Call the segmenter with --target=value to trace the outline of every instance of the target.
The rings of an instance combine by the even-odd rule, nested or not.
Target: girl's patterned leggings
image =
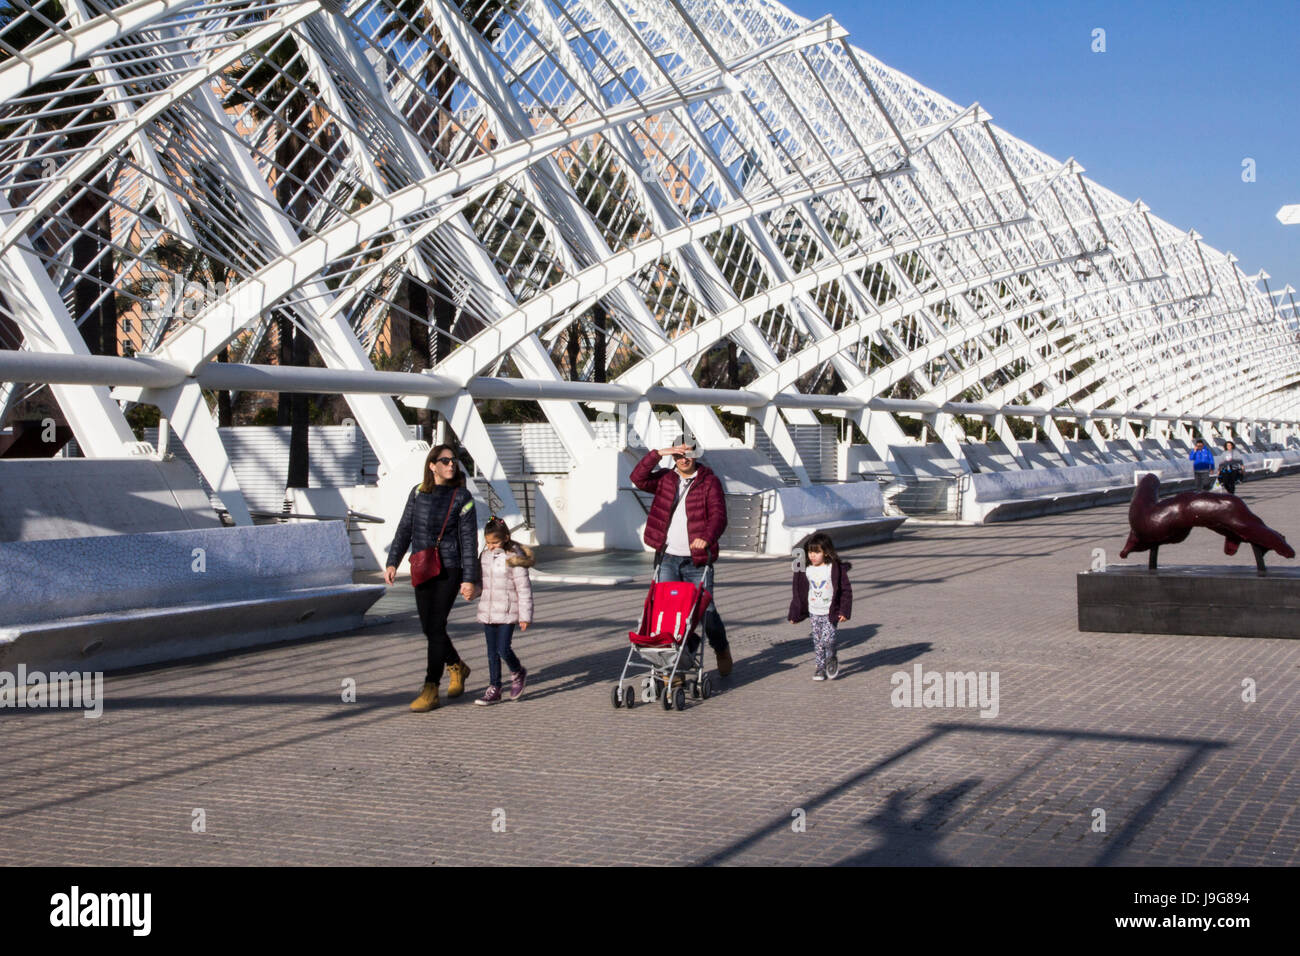
[[[829,615],[810,615],[811,635],[814,646],[814,658],[816,669],[824,670],[829,658],[835,656],[836,646],[836,627],[831,621]]]

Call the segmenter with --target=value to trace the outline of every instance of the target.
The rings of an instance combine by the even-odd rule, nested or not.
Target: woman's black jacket
[[[478,558],[478,530],[474,499],[464,486],[436,485],[430,493],[420,492],[418,484],[412,489],[389,551],[387,566],[398,567],[409,546],[412,554],[432,546],[437,539],[444,520],[448,513],[449,495],[455,495],[439,549],[443,566],[448,569],[463,569],[462,581],[477,584],[481,583],[481,568]]]

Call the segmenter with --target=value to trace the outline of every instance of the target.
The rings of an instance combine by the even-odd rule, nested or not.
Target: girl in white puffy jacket
[[[533,552],[524,545],[511,541],[507,524],[500,518],[492,515],[484,529],[485,548],[480,555],[482,580],[477,619],[484,625],[489,661],[489,685],[483,697],[475,702],[481,705],[490,705],[502,700],[501,677],[501,660],[505,660],[512,673],[510,700],[517,700],[524,690],[527,672],[510,647],[515,625],[525,632],[532,620],[533,606],[531,586],[528,569],[534,564]]]

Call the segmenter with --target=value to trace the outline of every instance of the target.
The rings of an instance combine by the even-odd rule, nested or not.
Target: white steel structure
[[[733,445],[715,408],[750,417],[797,477],[808,480],[788,427],[830,410],[850,418],[886,466],[910,443],[898,415],[919,416],[961,469],[972,421],[1016,450],[1012,420],[1029,419],[1069,464],[1064,422],[1098,443],[1190,434],[1291,435],[1300,419],[1300,349],[1294,299],[1200,240],[1088,179],[1076,161],[1058,162],[998,128],[979,104],[955,105],[854,47],[831,18],[809,22],[768,0],[4,0],[0,5],[0,326],[0,412],[48,382],[87,456],[120,456],[136,448],[120,402],[155,403],[237,520],[249,520],[202,389],[341,392],[388,473],[408,478],[426,446],[411,442],[395,400],[440,410],[505,501],[513,500],[474,400],[503,397],[537,401],[577,462],[593,452],[597,435],[581,403],[625,406],[640,435],[656,439],[652,405],[676,405],[705,448]],[[374,371],[375,343],[394,326],[428,329],[434,366],[417,374]],[[282,319],[310,333],[326,369],[270,367],[257,354]],[[120,324],[135,319],[136,358],[92,357],[83,334],[87,322]]]

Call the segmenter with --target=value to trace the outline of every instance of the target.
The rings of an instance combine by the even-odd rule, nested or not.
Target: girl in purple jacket
[[[805,544],[806,562],[799,555],[794,563],[793,596],[789,613],[789,623],[797,623],[807,618],[811,618],[811,636],[813,641],[815,669],[813,680],[818,681],[835,678],[839,672],[836,654],[836,636],[838,624],[848,620],[851,612],[852,592],[847,572],[851,565],[840,560],[829,536],[822,532],[811,536]]]

